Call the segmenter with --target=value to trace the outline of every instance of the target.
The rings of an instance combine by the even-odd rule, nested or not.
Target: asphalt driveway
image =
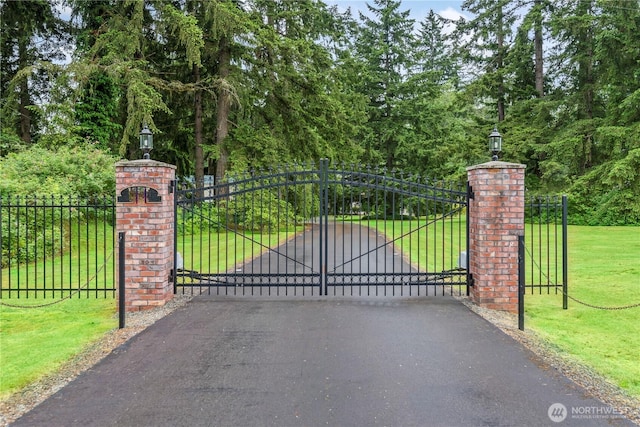
[[[14,426],[426,426],[465,426],[632,425],[629,421],[601,415],[611,409],[586,394],[556,372],[543,368],[529,351],[454,299],[448,297],[377,299],[293,298],[274,299],[209,297],[201,296],[149,327],[32,411],[15,422]],[[599,408],[600,417],[585,417],[585,408]]]

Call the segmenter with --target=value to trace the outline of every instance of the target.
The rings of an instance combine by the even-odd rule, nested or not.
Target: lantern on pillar
[[[153,135],[151,131],[145,123],[142,129],[139,134],[140,148],[143,152],[143,159],[150,159],[150,155],[149,153],[153,148]]]
[[[492,160],[497,162],[498,158],[498,154],[502,151],[502,135],[498,132],[497,127],[495,127],[489,136],[489,150],[492,154]]]

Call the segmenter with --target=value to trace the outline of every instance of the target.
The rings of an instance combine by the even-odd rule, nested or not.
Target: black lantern
[[[500,153],[502,148],[502,136],[498,131],[496,126],[493,130],[489,136],[489,150],[492,154],[492,160],[497,162],[498,158],[498,153]]]
[[[149,153],[153,148],[153,135],[152,133],[145,123],[142,129],[139,134],[140,144],[140,149],[144,152],[143,159],[150,159]]]

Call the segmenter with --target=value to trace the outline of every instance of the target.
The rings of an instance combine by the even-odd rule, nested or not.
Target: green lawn
[[[69,230],[67,245],[63,254],[47,257],[36,262],[6,266],[1,270],[2,297],[0,303],[11,305],[26,306],[30,308],[18,308],[0,305],[0,399],[55,370],[68,360],[118,325],[115,291],[95,290],[115,288],[114,280],[115,274],[114,235],[111,225],[100,223],[74,224]],[[69,296],[69,292],[54,291],[61,288],[83,289],[70,298],[55,304],[50,304]],[[47,287],[47,291],[24,291],[35,287]],[[33,307],[45,304],[49,306],[43,307]]]
[[[533,294],[525,297],[526,327],[531,329],[563,351],[607,377],[634,396],[640,397],[640,364],[637,359],[640,352],[640,307],[623,310],[603,310],[587,307],[570,300],[568,310],[562,310],[562,295]],[[591,227],[569,226],[569,295],[592,305],[611,307],[623,306],[640,302],[640,227]]]
[[[49,299],[69,295],[68,289],[80,290],[82,298],[109,297],[114,295],[115,286],[114,279],[117,254],[115,241],[117,238],[112,226],[103,222],[74,223],[67,232],[64,248],[58,248],[59,254],[54,256],[45,253],[40,247],[37,251],[38,261],[19,264],[15,261],[9,262],[1,269],[0,282],[3,300],[18,298],[21,305],[40,304],[43,298]],[[61,287],[68,290],[60,293]],[[47,289],[34,291],[35,288]]]
[[[202,233],[194,235],[179,236],[177,251],[182,255],[184,263],[184,269],[205,272],[220,272],[228,270],[237,264],[254,258],[265,252],[271,247],[275,247],[284,242],[297,231],[301,231],[302,227],[297,230],[293,229],[275,233],[241,232]]]
[[[584,306],[570,300],[568,310],[562,310],[562,294],[547,294],[545,289],[533,288],[533,295],[528,288],[525,300],[525,327],[533,331],[566,354],[591,367],[634,396],[640,397],[640,364],[637,359],[640,352],[640,307],[623,310],[601,310]],[[569,226],[569,295],[592,305],[614,307],[640,303],[640,227],[593,227]],[[429,260],[429,266],[446,264],[447,253],[455,253],[459,248],[457,220],[431,225],[415,234],[423,241],[429,232],[432,237],[436,227],[445,240],[444,258],[436,253],[434,261]],[[546,228],[542,237],[530,235],[528,226],[525,241],[536,240],[527,246],[537,256],[541,254],[546,264],[546,257],[555,260],[556,247],[552,244],[548,256],[546,245]],[[415,223],[408,222],[392,224],[380,222],[377,227],[388,236],[398,236],[406,233],[410,227],[415,228]],[[527,284],[547,282],[535,272],[527,271]],[[415,261],[419,251],[412,245],[411,260]],[[401,245],[407,250],[409,241],[402,241]],[[544,242],[542,252],[538,252],[540,241]],[[527,269],[530,269],[530,258],[527,253]],[[460,224],[464,226],[464,219],[460,219]]]
[[[75,298],[48,307],[24,309],[0,306],[0,382],[0,399],[22,388],[28,384],[57,369],[65,362],[102,336],[108,331],[118,326],[116,299],[112,298]],[[20,304],[24,299],[2,299],[3,303]],[[50,299],[41,299],[37,302],[44,303],[55,301]],[[28,303],[33,304],[37,300],[30,299]]]
[[[402,252],[409,255],[411,263],[417,268],[424,271],[436,272],[457,269],[460,252],[466,250],[466,217],[456,216],[435,221],[430,218],[421,217],[417,219],[397,221],[382,220],[362,221],[361,224],[377,229],[389,239],[393,239],[395,246],[401,248]]]

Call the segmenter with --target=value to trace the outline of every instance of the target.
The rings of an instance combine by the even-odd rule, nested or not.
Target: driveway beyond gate
[[[573,384],[552,371],[539,367],[534,356],[506,335],[450,297],[410,299],[277,299],[198,297],[184,307],[155,323],[18,421],[15,426],[322,426],[480,426],[602,425],[603,419],[572,418],[572,408],[605,408],[601,402],[589,398]],[[555,424],[548,415],[550,408],[557,421],[564,407],[566,420]],[[623,419],[608,419],[611,425],[632,425]]]

